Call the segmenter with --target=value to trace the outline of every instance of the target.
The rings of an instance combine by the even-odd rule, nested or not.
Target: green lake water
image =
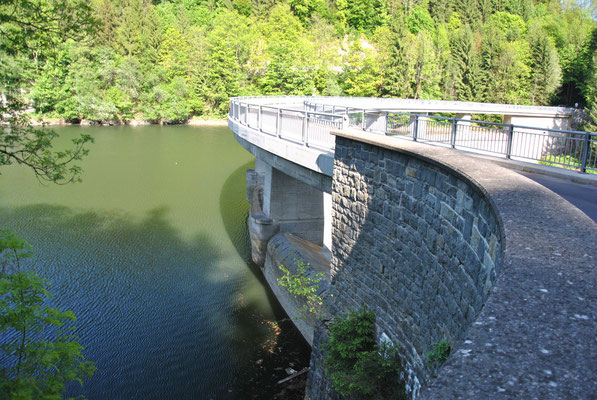
[[[251,263],[246,221],[248,206],[245,200],[245,170],[252,167],[253,157],[240,146],[226,127],[149,126],[145,127],[72,127],[57,128],[62,143],[84,132],[96,138],[90,153],[81,164],[84,170],[82,183],[61,186],[39,183],[27,167],[5,166],[0,172],[0,228],[10,229],[30,242],[35,248],[34,270],[51,282],[55,305],[75,311],[77,331],[87,359],[95,362],[99,371],[82,387],[69,385],[68,395],[84,394],[88,399],[224,399],[270,398],[277,389],[276,381],[286,376],[283,369],[291,364],[297,370],[308,365],[308,347],[280,309],[256,267]]]

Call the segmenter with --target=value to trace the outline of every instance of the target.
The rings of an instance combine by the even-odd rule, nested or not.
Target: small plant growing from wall
[[[433,349],[425,354],[425,358],[427,362],[428,367],[436,368],[442,365],[447,359],[450,354],[451,350],[451,346],[446,340],[443,340],[432,345]]]
[[[334,388],[338,393],[351,399],[406,399],[405,384],[400,380],[401,365],[397,352],[397,346],[386,344],[378,345],[375,336],[375,314],[364,307],[332,321],[329,327],[330,337],[324,348],[326,373],[330,379]]]
[[[320,319],[324,319],[325,315],[323,311],[323,299],[318,293],[321,281],[325,279],[325,275],[320,272],[316,273],[310,267],[310,265],[299,258],[295,260],[297,268],[297,273],[293,274],[290,270],[283,265],[280,265],[279,268],[283,275],[277,280],[279,285],[287,289],[288,292],[296,297],[303,298],[306,304],[297,310],[298,316],[305,318],[307,313],[311,313]]]

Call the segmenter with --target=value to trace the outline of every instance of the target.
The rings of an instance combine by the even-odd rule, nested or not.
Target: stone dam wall
[[[234,130],[237,140],[256,156],[256,171],[248,173],[248,199],[252,202],[250,226],[254,257],[260,259],[268,282],[290,315],[303,305],[277,284],[280,263],[291,267],[296,257],[319,267],[312,272],[326,272],[329,281],[322,287],[329,318],[365,304],[376,312],[377,341],[391,341],[401,347],[411,398],[432,399],[536,399],[597,398],[597,348],[594,335],[597,330],[597,253],[597,224],[571,204],[548,189],[491,161],[446,149],[350,129],[334,133],[337,140],[333,180],[330,171],[307,173],[304,167],[262,149],[259,132]],[[268,184],[289,182],[271,169],[276,169],[324,192],[333,191],[331,264],[323,248],[305,240],[296,224],[286,231],[282,228],[285,215],[271,215]],[[340,399],[325,376],[323,344],[327,341],[326,324],[311,319],[300,328],[312,344],[311,366],[306,396],[312,400]],[[425,352],[442,339],[452,344],[452,353],[438,371],[425,366]],[[298,196],[307,191],[294,191]]]
[[[404,377],[411,399],[536,399],[597,398],[597,347],[594,340],[597,327],[597,259],[594,248],[597,237],[597,224],[571,204],[546,188],[510,170],[497,166],[492,162],[449,150],[367,133],[348,130],[336,133],[336,150],[333,183],[333,236],[330,295],[326,304],[335,316],[364,305],[376,312],[377,341],[391,341],[400,347],[405,369]],[[341,399],[332,388],[323,368],[324,346],[328,336],[326,326],[324,322],[315,330],[306,399]],[[443,339],[451,344],[452,352],[440,369],[435,370],[426,365],[425,353]]]
[[[407,373],[406,380],[411,393],[415,396],[429,379],[424,356],[434,344],[443,340],[454,343],[460,340],[481,309],[502,265],[503,226],[500,218],[486,194],[476,185],[453,170],[395,151],[337,136],[332,192],[333,200],[332,290],[334,302],[329,304],[335,315],[367,305],[376,314],[378,336],[399,346]],[[315,356],[308,396],[312,399],[320,399],[329,390],[320,371],[321,364]],[[322,354],[316,341],[312,354]]]

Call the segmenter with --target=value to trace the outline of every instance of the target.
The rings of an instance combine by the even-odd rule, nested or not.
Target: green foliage
[[[307,24],[314,13],[318,13],[321,14],[325,9],[325,0],[289,0],[289,3],[295,15],[300,19],[303,24],[307,25]]]
[[[316,273],[309,265],[300,258],[296,260],[296,273],[293,273],[283,265],[280,265],[279,268],[283,275],[277,281],[280,286],[286,288],[289,293],[298,298],[302,298],[306,304],[297,310],[298,316],[305,317],[305,313],[310,313],[321,319],[326,318],[323,309],[323,300],[319,293],[320,282],[325,279],[324,274],[320,272]]]
[[[432,345],[432,350],[425,354],[425,358],[428,366],[430,367],[439,366],[445,362],[450,354],[451,350],[451,345],[447,341],[443,340],[439,342]]]
[[[406,399],[404,384],[399,378],[401,369],[396,347],[388,344],[378,345],[375,339],[375,314],[363,306],[360,310],[350,312],[347,316],[335,319],[329,326],[329,339],[324,347],[326,372],[331,381],[334,388],[338,393],[351,399]]]
[[[24,49],[33,50],[42,50],[49,53],[59,44],[70,38],[81,39],[97,30],[97,21],[88,2],[80,0],[3,0],[0,5],[0,48],[13,56]]]
[[[70,120],[121,121],[142,118],[164,123],[183,121],[194,115],[223,117],[228,111],[228,97],[240,95],[329,95],[376,96],[496,102],[543,105],[559,104],[593,107],[595,95],[594,62],[597,22],[589,16],[595,10],[587,3],[528,0],[431,0],[422,2],[387,0],[310,0],[306,1],[240,0],[212,1],[178,0],[93,0],[90,5],[79,0],[38,0],[22,2],[7,0],[0,8],[0,91],[13,105],[15,96],[23,107],[32,104],[38,114]],[[23,22],[13,16],[13,9],[22,12]]]
[[[360,41],[356,41],[351,47],[347,56],[345,65],[341,75],[342,86],[344,93],[349,96],[362,97],[375,97],[379,96],[380,89],[382,82],[382,72],[378,57],[371,49],[362,47]]]
[[[73,140],[73,147],[69,149],[60,151],[53,151],[52,147],[57,134],[53,131],[45,129],[36,129],[32,127],[21,117],[15,117],[10,120],[10,125],[0,127],[0,165],[6,165],[14,163],[30,167],[40,180],[58,183],[67,183],[80,180],[81,168],[73,163],[79,160],[89,152],[85,146],[94,140],[87,134]]]
[[[544,156],[541,161],[538,162],[538,164],[550,166],[557,166],[562,168],[580,171],[581,167],[581,160],[576,157],[568,155],[550,155],[548,156]],[[594,148],[590,150],[593,155],[593,160],[597,153],[597,149],[595,145]],[[586,173],[593,174],[597,174],[597,171],[587,169]]]
[[[46,0],[16,1],[8,0],[0,3],[0,166],[16,163],[30,167],[39,179],[56,183],[66,183],[80,180],[81,168],[74,163],[87,154],[87,144],[93,140],[87,134],[75,139],[72,148],[53,150],[56,133],[43,127],[36,129],[29,124],[28,115],[25,110],[30,100],[23,93],[33,76],[41,75],[31,96],[39,101],[39,110],[52,111],[67,104],[73,119],[80,115],[79,109],[86,105],[91,109],[93,100],[83,96],[76,98],[71,92],[89,94],[97,69],[89,69],[90,56],[81,60],[82,69],[72,68],[81,80],[73,82],[65,66],[79,62],[72,52],[71,39],[81,40],[96,29],[96,23],[86,2],[75,0]],[[75,320],[74,313],[47,306],[47,301],[52,297],[47,289],[48,283],[32,272],[23,269],[22,260],[31,256],[31,247],[23,240],[8,231],[0,230],[0,347],[4,363],[0,368],[0,398],[18,400],[60,399],[67,383],[91,376],[95,369],[92,363],[85,361],[69,324]],[[97,118],[108,118],[107,113]]]
[[[92,375],[95,370],[93,363],[85,361],[81,353],[83,349],[71,333],[73,328],[68,325],[75,320],[74,313],[47,306],[46,301],[52,297],[47,289],[48,283],[32,272],[23,270],[22,263],[23,259],[31,256],[31,247],[23,240],[8,231],[2,230],[0,234],[0,261],[2,268],[0,275],[0,333],[5,340],[0,346],[5,358],[9,362],[0,368],[0,397],[7,399],[61,399],[67,382],[76,381],[82,384],[83,379]]]
[[[385,7],[385,1],[381,0],[336,0],[336,6],[338,10],[338,17],[341,21],[345,21],[348,26],[360,31],[371,31],[383,24],[387,18]]]
[[[2,97],[0,104],[0,166],[15,163],[30,167],[39,179],[59,183],[66,183],[80,179],[81,168],[74,163],[87,154],[87,144],[93,141],[88,135],[82,135],[73,141],[72,149],[54,151],[53,146],[56,135],[53,131],[45,129],[35,129],[30,126],[27,114],[23,113],[28,101],[23,95],[22,86],[29,81],[37,64],[31,65],[30,59],[24,55],[34,51],[39,61],[41,54],[48,54],[48,81],[51,72],[56,72],[56,83],[60,88],[67,79],[58,66],[49,62],[56,53],[54,46],[65,41],[64,37],[78,38],[85,31],[91,32],[94,21],[87,5],[77,0],[69,1],[50,0],[46,2],[35,1],[27,2],[18,2],[8,1],[0,4],[0,55],[0,93]],[[51,89],[52,83],[46,82],[42,86],[44,90],[53,94],[44,106],[47,111],[55,104],[65,101],[65,96],[61,96],[60,89],[54,94]],[[58,18],[71,18],[71,20],[60,22]],[[44,7],[45,13],[38,12],[40,6]],[[80,27],[72,24],[78,22],[82,23]]]
[[[433,31],[434,23],[429,13],[427,8],[422,7],[421,5],[418,5],[413,8],[411,15],[407,18],[406,23],[407,27],[411,33],[416,34],[423,30],[429,31]]]

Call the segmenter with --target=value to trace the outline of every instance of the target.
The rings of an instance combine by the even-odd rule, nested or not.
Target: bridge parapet
[[[367,98],[275,96],[271,97],[241,97],[231,99],[230,120],[262,134],[325,152],[334,151],[334,139],[329,133],[333,130],[349,127],[357,127],[365,131],[492,156],[577,170],[583,173],[589,171],[597,172],[597,134],[568,130],[574,109],[562,107],[546,107],[481,103],[402,99],[377,99]],[[471,120],[472,113],[503,114],[505,123]],[[430,115],[430,113],[452,113],[454,117]]]

